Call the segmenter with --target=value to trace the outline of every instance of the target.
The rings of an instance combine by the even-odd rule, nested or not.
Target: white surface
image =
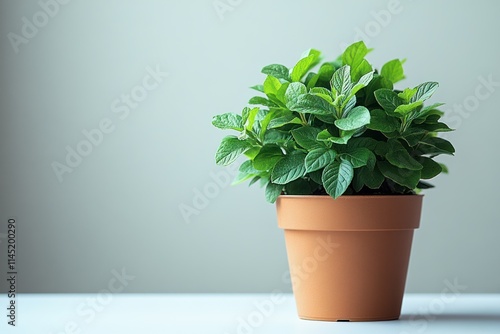
[[[58,0],[60,11],[15,53],[8,38],[9,32],[22,36],[23,18],[33,23],[33,15],[43,14],[40,4],[56,3],[52,0],[0,0],[0,239],[0,262],[3,269],[6,258],[6,219],[11,216],[18,216],[19,286],[22,291],[93,293],[105,287],[115,269],[137,277],[124,292],[262,292],[290,289],[289,270],[283,233],[277,226],[275,206],[265,203],[263,188],[242,184],[234,187],[227,185],[236,173],[230,169],[215,165],[214,155],[223,137],[236,132],[219,130],[211,125],[212,115],[240,111],[257,92],[247,88],[266,79],[261,67],[275,62],[292,67],[305,49],[314,48],[324,51],[325,61],[337,58],[342,45],[362,39],[374,50],[367,57],[379,70],[388,59],[407,58],[404,68],[407,79],[396,85],[400,90],[429,80],[441,83],[431,102],[445,102],[446,122],[457,131],[444,134],[457,148],[457,156],[437,159],[449,166],[450,174],[431,179],[436,188],[426,191],[420,227],[415,233],[406,288],[412,292],[441,292],[447,280],[458,278],[468,293],[500,293],[500,229],[498,179],[500,156],[490,150],[499,143],[500,67],[500,0],[307,0]],[[66,165],[67,146],[74,150],[87,140],[82,131],[95,130],[106,117],[116,126],[60,183],[50,164],[56,161]],[[126,116],[110,105],[141,86],[147,67],[158,67],[170,75]],[[213,5],[227,6],[222,20]],[[0,292],[7,288],[5,276],[0,274]],[[400,10],[397,15],[386,16],[393,4]],[[186,221],[181,213],[181,207],[188,208]],[[494,85],[481,83],[491,79]]]
[[[1,333],[32,333],[37,334],[84,333],[101,334],[117,333],[218,334],[252,334],[335,333],[391,334],[428,333],[452,334],[469,333],[500,333],[500,295],[484,295],[470,294],[452,295],[427,294],[423,295],[410,294],[405,296],[401,319],[397,321],[354,323],[340,323],[309,321],[301,320],[297,317],[293,297],[289,294],[125,294],[118,295],[79,294],[31,294],[18,296],[18,327],[7,326],[5,315],[2,315]],[[2,295],[1,302],[3,313],[5,312],[6,296]],[[268,306],[262,312],[262,305]]]

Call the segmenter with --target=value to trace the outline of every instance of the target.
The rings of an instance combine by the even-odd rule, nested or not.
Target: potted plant
[[[419,191],[433,186],[426,181],[446,171],[446,167],[433,159],[440,154],[454,154],[451,142],[438,137],[436,133],[452,130],[439,120],[443,113],[437,109],[441,104],[424,105],[438,87],[437,82],[426,82],[413,88],[397,89],[393,85],[405,78],[403,68],[404,60],[394,59],[384,64],[378,72],[365,58],[370,51],[362,41],[350,45],[335,61],[321,63],[320,51],[312,49],[306,52],[292,69],[276,64],[265,66],[261,72],[267,75],[262,85],[251,87],[265,96],[254,96],[240,114],[227,113],[215,116],[212,122],[217,128],[235,130],[237,134],[224,137],[216,153],[216,164],[228,165],[245,155],[234,184],[250,179],[250,184],[259,183],[264,186],[267,202],[276,203],[279,226],[284,229],[293,289],[299,316],[305,319],[348,321],[388,320],[399,319],[414,228],[419,227],[422,198]]]

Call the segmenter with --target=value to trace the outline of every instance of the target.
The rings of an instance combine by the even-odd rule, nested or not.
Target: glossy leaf
[[[261,72],[267,75],[273,76],[274,77],[278,79],[282,79],[288,81],[290,80],[289,74],[289,70],[286,66],[278,64],[273,64],[264,67]]]
[[[284,155],[280,147],[276,145],[266,145],[261,148],[259,152],[253,160],[253,167],[257,170],[265,171],[271,169],[275,166],[277,162],[283,159]]]
[[[323,168],[334,161],[336,156],[336,152],[330,148],[322,147],[323,148],[318,148],[311,151],[306,155],[305,162],[306,172],[312,172]]]
[[[339,197],[344,193],[351,182],[354,176],[354,172],[353,167],[349,161],[345,160],[341,160],[341,162],[335,161],[327,166],[325,168],[322,175],[322,181],[326,191],[329,195],[335,198]]]
[[[265,196],[266,200],[270,203],[274,203],[281,194],[283,190],[283,185],[277,184],[275,184],[271,182],[269,182],[266,187],[265,190]]]
[[[400,185],[406,187],[410,189],[414,189],[417,185],[421,177],[420,171],[410,170],[402,168],[399,168],[386,161],[377,161],[377,166],[383,175],[388,178]]]
[[[220,165],[228,165],[232,163],[244,152],[251,147],[251,144],[244,140],[240,140],[234,136],[226,136],[222,141],[216,153],[216,163]]]
[[[405,78],[404,73],[403,66],[403,62],[398,59],[395,59],[388,62],[382,66],[380,74],[384,77],[388,79],[393,83],[397,83]]]
[[[375,97],[380,106],[387,112],[394,112],[394,111],[399,105],[403,104],[403,102],[401,98],[393,91],[389,89],[383,88],[374,92]]]
[[[416,94],[412,97],[411,102],[420,101],[424,101],[430,98],[436,90],[438,87],[440,85],[436,82],[426,82],[415,87],[417,90]]]
[[[212,120],[212,124],[216,127],[220,129],[232,129],[238,131],[242,131],[243,129],[242,117],[239,115],[231,113],[227,113],[223,114],[214,116]]]
[[[303,176],[306,172],[304,161],[305,161],[306,154],[298,152],[299,153],[287,155],[277,163],[273,170],[271,174],[271,182],[278,184],[286,184]]]
[[[344,130],[355,130],[360,128],[370,123],[370,113],[367,108],[362,106],[358,106],[351,110],[347,116],[347,117],[340,119],[335,120],[335,124],[339,129]]]
[[[317,141],[317,137],[320,132],[319,129],[308,126],[304,126],[291,131],[293,137],[298,144],[302,147],[309,150],[324,146],[324,145]]]

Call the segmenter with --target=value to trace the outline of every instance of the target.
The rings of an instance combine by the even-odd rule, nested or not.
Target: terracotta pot
[[[279,227],[284,229],[291,279],[299,317],[304,319],[334,321],[359,321],[392,320],[399,319],[414,229],[419,227],[422,199],[422,195],[343,196],[335,200],[328,196],[290,196],[284,195],[279,197],[276,203]]]

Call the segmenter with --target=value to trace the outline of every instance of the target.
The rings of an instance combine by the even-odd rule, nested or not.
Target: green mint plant
[[[383,65],[379,72],[364,58],[371,50],[361,41],[350,45],[336,61],[322,63],[316,71],[312,71],[321,61],[320,51],[312,49],[306,52],[292,69],[276,64],[265,66],[261,72],[267,76],[262,85],[251,87],[265,95],[252,97],[240,114],[226,113],[213,117],[212,124],[219,129],[237,130],[237,134],[224,137],[215,155],[217,165],[232,165],[242,154],[248,159],[241,164],[234,185],[250,179],[250,185],[258,182],[264,187],[266,200],[273,203],[280,194],[297,195],[329,195],[337,199],[340,195],[397,194],[415,194],[418,190],[434,187],[426,181],[446,171],[446,167],[433,159],[440,154],[454,154],[455,150],[450,142],[437,136],[438,132],[451,131],[450,127],[439,121],[444,112],[437,109],[441,103],[424,106],[424,102],[431,97],[438,87],[437,82],[425,82],[413,88],[395,89],[394,84],[405,78],[403,68],[404,60],[394,59]]]

